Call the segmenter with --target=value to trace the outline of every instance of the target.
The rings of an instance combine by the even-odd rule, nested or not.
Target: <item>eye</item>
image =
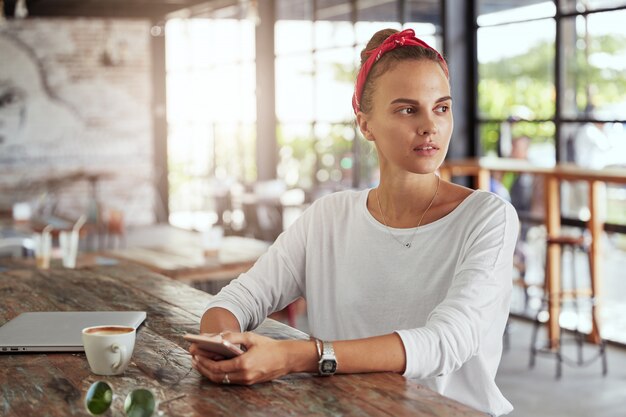
[[[412,107],[405,107],[398,110],[398,113],[403,114],[412,114],[416,113],[416,110]]]
[[[449,111],[450,110],[450,106],[448,105],[441,105],[436,108],[435,111],[441,113],[445,113]]]

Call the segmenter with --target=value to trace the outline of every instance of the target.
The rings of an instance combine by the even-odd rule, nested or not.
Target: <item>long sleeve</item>
[[[517,216],[512,206],[503,204],[492,216],[473,231],[458,259],[453,281],[443,301],[432,311],[423,327],[398,331],[406,349],[407,363],[405,376],[420,379],[446,375],[456,371],[479,352],[486,340],[493,343],[493,332],[501,339],[509,309],[511,287],[512,257],[519,226]]]
[[[304,213],[289,229],[282,233],[273,245],[259,259],[250,270],[242,274],[223,289],[208,304],[207,309],[217,307],[225,308],[233,313],[238,320],[242,331],[251,330],[259,326],[271,312],[282,310],[297,298],[304,295],[304,270],[306,230],[309,216]]]

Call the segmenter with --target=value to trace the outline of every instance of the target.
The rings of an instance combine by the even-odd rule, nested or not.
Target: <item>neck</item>
[[[398,227],[415,227],[420,219],[431,203],[435,198],[435,194],[438,187],[439,179],[435,174],[426,174],[424,175],[414,175],[400,180],[396,179],[388,181],[382,181],[378,188],[374,192],[376,193],[374,197],[380,201],[380,210],[375,203],[375,212],[381,212],[380,217],[384,216],[389,226]]]

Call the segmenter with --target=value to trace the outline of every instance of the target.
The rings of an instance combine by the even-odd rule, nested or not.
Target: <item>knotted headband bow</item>
[[[360,69],[356,80],[355,89],[352,100],[352,104],[355,114],[360,110],[360,101],[362,97],[363,89],[369,73],[374,64],[386,53],[397,48],[405,46],[418,46],[435,51],[447,78],[448,76],[448,67],[443,57],[436,50],[420,39],[415,36],[415,32],[411,29],[406,29],[402,31],[391,35],[376,48],[374,50],[365,52],[370,55],[367,60],[363,64]]]

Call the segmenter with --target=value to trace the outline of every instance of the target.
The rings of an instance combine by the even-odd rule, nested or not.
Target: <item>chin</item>
[[[429,163],[423,163],[416,167],[411,167],[413,168],[408,170],[416,174],[429,174],[434,172],[438,170],[442,164],[444,162],[442,161],[429,161]]]
[[[425,175],[430,174],[436,172],[438,168],[436,167],[432,167],[434,168],[427,168],[409,169],[408,171],[414,174]]]

